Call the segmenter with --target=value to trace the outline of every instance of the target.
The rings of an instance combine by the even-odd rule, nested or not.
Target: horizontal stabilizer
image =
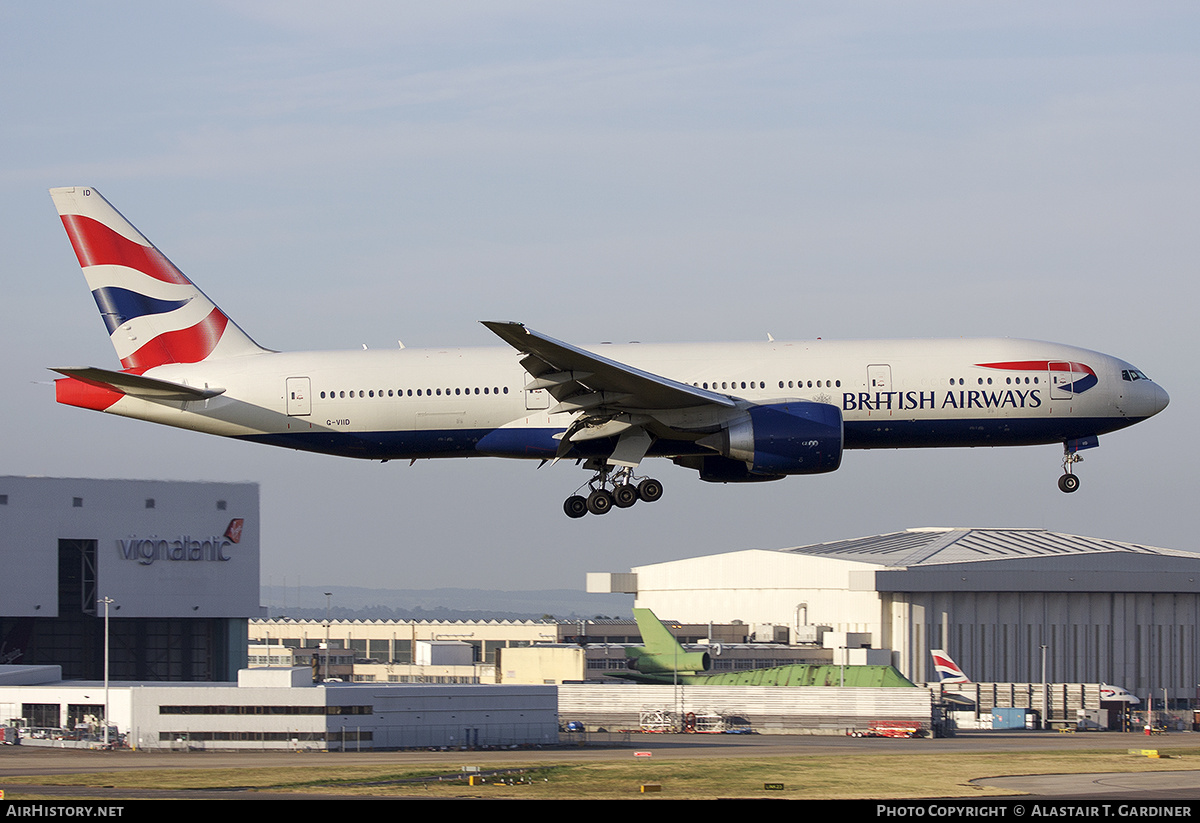
[[[72,368],[56,368],[51,370],[68,377],[91,385],[113,390],[119,393],[147,399],[183,401],[205,400],[224,393],[225,388],[198,388],[168,381],[144,376],[92,367],[76,367]]]

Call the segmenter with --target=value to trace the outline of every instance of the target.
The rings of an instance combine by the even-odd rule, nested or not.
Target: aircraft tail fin
[[[97,191],[89,187],[64,187],[49,190],[124,369],[138,373],[168,363],[189,363],[265,352],[205,295]]]
[[[1139,704],[1141,700],[1122,687],[1102,683],[1100,687],[1100,701],[1124,702],[1133,705]]]
[[[939,683],[969,683],[970,681],[962,670],[944,650],[930,650],[935,669],[939,676]]]
[[[666,626],[649,609],[635,608],[633,612],[644,645],[626,648],[627,665],[629,669],[646,675],[691,674],[708,671],[712,664],[708,652],[687,652]]]
[[[677,654],[682,655],[686,653],[675,637],[650,609],[634,608],[633,612],[643,643],[644,648],[650,653],[658,656]]]

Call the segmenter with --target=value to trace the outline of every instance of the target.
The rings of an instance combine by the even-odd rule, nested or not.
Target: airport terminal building
[[[1058,683],[1110,683],[1145,697],[1195,700],[1200,679],[1200,554],[1033,529],[926,528],[775,551],[743,550],[638,567],[626,573],[589,573],[588,591],[633,593],[637,604],[673,620],[787,625],[794,643],[835,631],[866,636],[871,648],[890,650],[895,667],[914,682],[937,681],[929,651],[944,648],[975,682]]]
[[[100,680],[103,676],[104,618],[108,607],[111,679],[135,681],[233,681],[247,662],[247,624],[260,614],[259,497],[257,484],[0,476],[0,558],[5,572],[0,577],[0,664],[61,666],[64,679]]]

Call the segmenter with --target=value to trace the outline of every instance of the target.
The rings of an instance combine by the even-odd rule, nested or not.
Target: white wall
[[[719,622],[770,623],[795,627],[798,610],[803,622],[832,626],[835,631],[870,632],[873,638],[880,638],[883,621],[881,599],[874,591],[851,591],[849,578],[852,571],[878,568],[872,564],[762,550],[747,550],[639,567],[635,569],[639,586],[635,606],[650,609],[660,618],[691,622]],[[802,603],[808,608],[797,608]]]

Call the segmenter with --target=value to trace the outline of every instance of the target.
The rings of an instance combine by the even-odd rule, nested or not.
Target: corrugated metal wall
[[[892,638],[897,668],[916,682],[936,680],[928,650],[945,649],[975,682],[1040,682],[1042,678],[1042,645],[1046,646],[1046,679],[1053,683],[1103,682],[1121,686],[1139,695],[1166,689],[1172,698],[1193,698],[1199,678],[1196,623],[1200,621],[1200,596],[1188,593],[1148,593],[940,592],[891,595]]]
[[[1040,713],[1045,705],[1049,710],[1048,720],[1075,721],[1077,709],[1100,709],[1100,685],[1096,683],[1051,683],[1044,698],[1041,683],[973,683],[942,684],[939,688],[948,694],[962,695],[975,702],[978,714],[986,714],[996,707],[1011,707],[1032,709]]]
[[[670,711],[677,714],[714,712],[749,724],[753,730],[762,733],[844,734],[847,730],[867,728],[871,721],[917,721],[928,729],[931,719],[930,694],[925,689],[899,688],[773,687],[634,685],[564,685],[559,687],[559,717],[562,722],[583,721],[589,729],[603,728],[609,731],[638,728],[640,712],[652,710]]]

